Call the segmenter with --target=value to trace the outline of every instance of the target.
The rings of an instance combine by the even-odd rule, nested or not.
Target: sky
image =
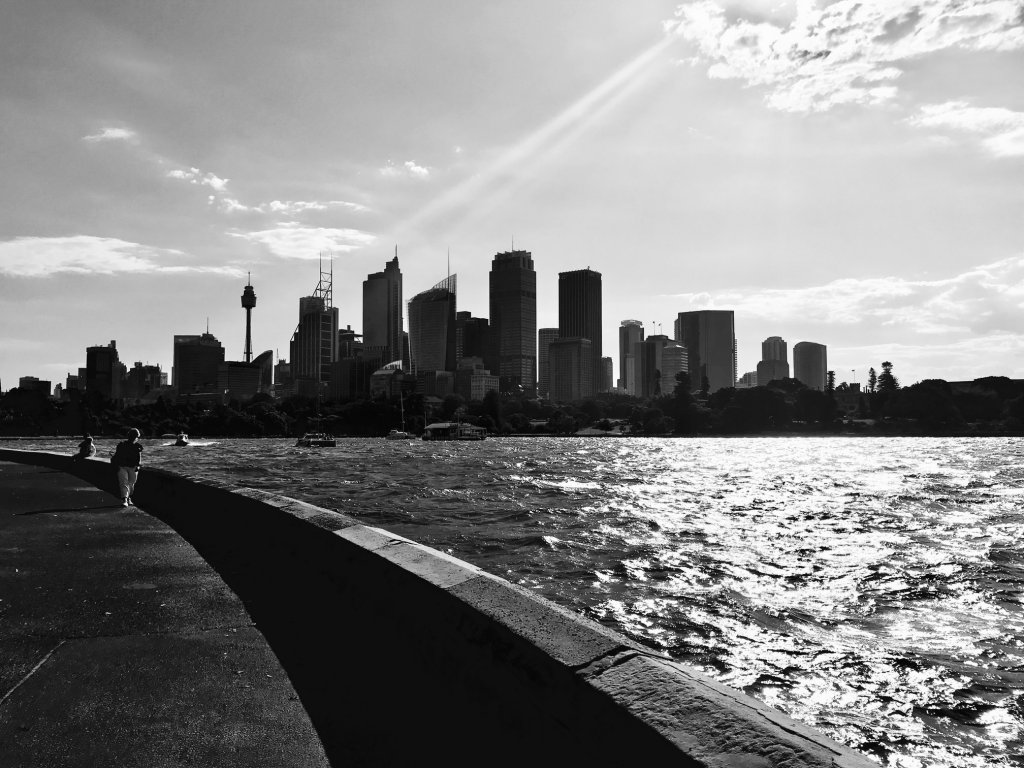
[[[618,360],[617,327],[628,318],[671,337],[677,313],[697,309],[735,310],[739,375],[755,369],[765,337],[824,343],[837,380],[866,382],[868,369],[889,360],[900,382],[1024,375],[1024,9],[1021,0],[518,0],[508,3],[455,0],[138,2],[123,0],[4,0],[0,19],[0,390],[29,375],[59,383],[85,364],[85,347],[116,341],[122,361],[171,366],[174,334],[214,333],[232,360],[243,359],[245,319],[239,298],[250,275],[258,300],[252,316],[254,349],[287,352],[301,297],[313,293],[323,268],[333,271],[333,296],[343,325],[362,331],[361,283],[398,252],[406,300],[452,273],[458,274],[458,308],[486,318],[488,274],[494,254],[514,248],[531,251],[537,273],[538,327],[557,327],[557,273],[588,267],[603,274],[604,354]]]

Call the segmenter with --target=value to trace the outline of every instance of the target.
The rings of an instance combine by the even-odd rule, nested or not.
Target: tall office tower
[[[636,396],[647,397],[670,395],[674,393],[678,382],[675,375],[688,369],[688,357],[686,348],[664,335],[653,335],[636,345],[635,352],[636,360],[635,364]]]
[[[543,399],[550,398],[550,345],[559,338],[559,328],[540,328],[538,334],[538,396]]]
[[[455,336],[456,324],[457,275],[450,275],[430,289],[415,296],[408,302],[409,322],[409,343],[412,373],[419,374],[434,371],[453,371],[457,369]]]
[[[601,380],[598,388],[600,392],[611,392],[614,386],[613,382],[614,378],[614,364],[611,357],[603,357],[600,359],[601,373]]]
[[[246,310],[246,328],[244,354],[244,362],[249,363],[252,359],[251,322],[251,311],[255,307],[257,298],[254,292],[254,288],[251,284],[251,276],[243,290],[241,298],[241,306]]]
[[[762,359],[757,366],[757,386],[764,386],[774,380],[789,378],[789,368],[786,342],[781,337],[773,336],[762,341]]]
[[[320,279],[313,295],[299,298],[299,322],[290,342],[291,376],[296,388],[296,393],[309,397],[319,397],[330,381],[332,363],[337,359],[339,320],[338,308],[332,306],[333,287],[333,274],[323,270],[321,265]]]
[[[720,389],[734,387],[736,382],[736,345],[734,319],[734,312],[730,310],[700,310],[679,313],[675,322],[675,340],[687,348],[688,366],[693,390],[702,390],[706,381],[710,393]]]
[[[568,403],[594,396],[596,388],[592,377],[594,372],[592,344],[591,339],[580,337],[559,337],[550,344],[549,351],[550,379],[550,400],[554,402]]]
[[[797,343],[794,347],[793,358],[794,377],[809,388],[821,391],[825,390],[827,371],[827,350],[825,345],[806,341]]]
[[[209,331],[199,335],[174,335],[174,342],[172,376],[174,385],[180,395],[202,392],[207,393],[216,391],[217,385],[218,365],[225,360],[225,351],[220,342]]]
[[[395,257],[386,263],[384,271],[370,274],[363,283],[363,347],[382,349],[382,358],[389,362],[403,359],[403,293],[402,274],[399,267],[396,247]]]
[[[48,380],[41,380],[33,376],[19,377],[19,383],[18,388],[27,391],[36,391],[44,393],[48,398],[51,394],[52,382]]]
[[[86,390],[90,392],[98,392],[104,397],[111,399],[122,397],[122,382],[126,372],[126,367],[120,363],[115,339],[107,346],[99,346],[87,347],[85,377]]]
[[[602,339],[602,307],[601,274],[588,268],[574,271],[559,273],[559,337],[564,338],[585,338],[590,340],[589,352],[590,358],[584,362],[589,368],[589,374],[581,380],[588,381],[592,391],[586,392],[583,397],[595,396],[601,375]],[[555,386],[553,368],[551,386]]]
[[[644,331],[642,322],[637,320],[623,320],[620,325],[619,332],[619,375],[618,386],[621,390],[630,395],[636,395],[635,367],[634,363],[636,352],[635,346],[644,339]]]
[[[158,389],[161,385],[162,374],[159,365],[144,365],[138,360],[132,369],[128,369],[124,390],[125,396],[129,398],[140,399],[152,391]]]
[[[531,252],[514,250],[509,252],[498,253],[494,256],[489,277],[489,302],[491,337],[491,353],[485,361],[492,373],[499,376],[501,391],[523,391],[532,394],[536,388],[536,340],[537,336],[536,277]]]
[[[456,316],[456,360],[460,361],[465,358],[480,358],[485,361],[490,355],[490,328],[488,318],[474,318],[469,311],[459,311]]]

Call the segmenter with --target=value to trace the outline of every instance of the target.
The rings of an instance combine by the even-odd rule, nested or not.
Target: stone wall
[[[239,596],[287,670],[334,765],[634,765],[655,764],[725,768],[800,768],[806,766],[866,768],[874,763],[775,710],[468,563],[335,512],[290,499],[209,479],[144,467],[134,498],[139,507],[169,524],[201,553]],[[114,492],[114,470],[108,462],[95,459],[73,464],[67,455],[0,449],[0,459],[53,467]]]

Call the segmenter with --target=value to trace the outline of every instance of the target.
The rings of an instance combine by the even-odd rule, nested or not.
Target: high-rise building
[[[363,343],[366,347],[381,348],[382,357],[389,362],[403,359],[403,286],[396,248],[396,256],[386,263],[384,271],[368,275],[363,284]]]
[[[600,360],[601,374],[601,380],[598,387],[599,392],[608,392],[613,389],[614,369],[614,364],[611,357],[602,357]]]
[[[127,374],[124,393],[127,398],[140,399],[144,397],[152,391],[161,388],[161,370],[159,365],[145,365],[139,361],[135,361],[133,368],[129,369]]]
[[[559,328],[541,328],[538,332],[538,396],[543,399],[550,398],[550,346],[559,336]]]
[[[409,323],[409,342],[412,372],[417,375],[430,371],[456,371],[456,315],[457,275],[451,275],[429,289],[413,297],[408,303]]]
[[[86,390],[90,392],[96,392],[106,398],[115,399],[122,397],[122,384],[126,369],[124,365],[120,363],[115,339],[107,346],[98,346],[88,347],[86,351]]]
[[[333,272],[325,272],[321,266],[319,283],[313,295],[299,298],[299,321],[290,343],[290,355],[291,377],[297,393],[308,397],[320,397],[330,382],[331,366],[337,359],[339,323],[338,309],[332,305]]]
[[[774,380],[789,378],[789,369],[787,344],[781,337],[773,336],[762,341],[762,358],[757,367],[757,386],[764,386]]]
[[[812,342],[803,341],[798,343],[794,346],[793,359],[794,377],[809,388],[821,391],[825,390],[827,375],[827,350],[825,345]]]
[[[687,348],[688,366],[692,389],[703,390],[706,383],[709,393],[720,389],[734,387],[736,382],[736,345],[734,319],[734,312],[730,310],[700,310],[679,313],[675,322],[675,340]]]
[[[590,369],[585,376],[579,377],[579,381],[586,382],[591,389],[585,392],[581,397],[591,397],[595,395],[601,378],[602,336],[602,304],[601,273],[587,269],[559,273],[559,335],[561,339],[584,338],[590,341],[587,351],[589,358],[581,362]],[[556,385],[554,378],[557,372],[552,365],[550,386],[553,392]]]
[[[466,358],[482,358],[485,362],[490,355],[490,330],[488,318],[474,318],[469,311],[461,311],[456,313],[456,357],[458,362]]]
[[[52,382],[48,380],[42,380],[33,376],[25,376],[19,378],[19,383],[18,388],[27,391],[36,391],[41,392],[47,396],[51,396]]]
[[[619,373],[618,388],[629,395],[636,395],[635,367],[636,345],[644,340],[644,331],[642,322],[637,320],[623,320],[620,325],[619,332]]]
[[[536,390],[536,277],[531,252],[514,250],[509,252],[498,253],[494,256],[489,277],[489,298],[491,341],[491,352],[486,362],[492,373],[498,375],[502,391],[520,391],[532,393]]]
[[[218,366],[225,358],[225,351],[218,339],[208,332],[198,335],[174,335],[174,343],[172,373],[173,385],[177,388],[179,395],[187,395],[193,393],[209,393],[217,390]]]
[[[678,384],[677,373],[688,371],[688,356],[686,348],[662,334],[649,336],[635,346],[635,395],[641,397],[653,397],[673,394]]]
[[[593,379],[594,372],[592,344],[591,339],[580,337],[559,337],[549,345],[550,383],[550,400],[554,402],[573,402],[594,396],[596,388]]]

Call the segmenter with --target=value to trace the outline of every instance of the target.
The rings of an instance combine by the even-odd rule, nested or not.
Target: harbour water
[[[473,443],[341,439],[333,449],[296,449],[293,440],[197,440],[186,449],[155,440],[145,441],[145,465],[216,477],[312,502],[446,551],[511,580],[751,694],[888,765],[900,768],[1024,766],[1024,438],[752,438],[690,439],[502,438]],[[16,446],[72,452],[74,442],[41,440]],[[101,457],[114,448],[99,440]]]

